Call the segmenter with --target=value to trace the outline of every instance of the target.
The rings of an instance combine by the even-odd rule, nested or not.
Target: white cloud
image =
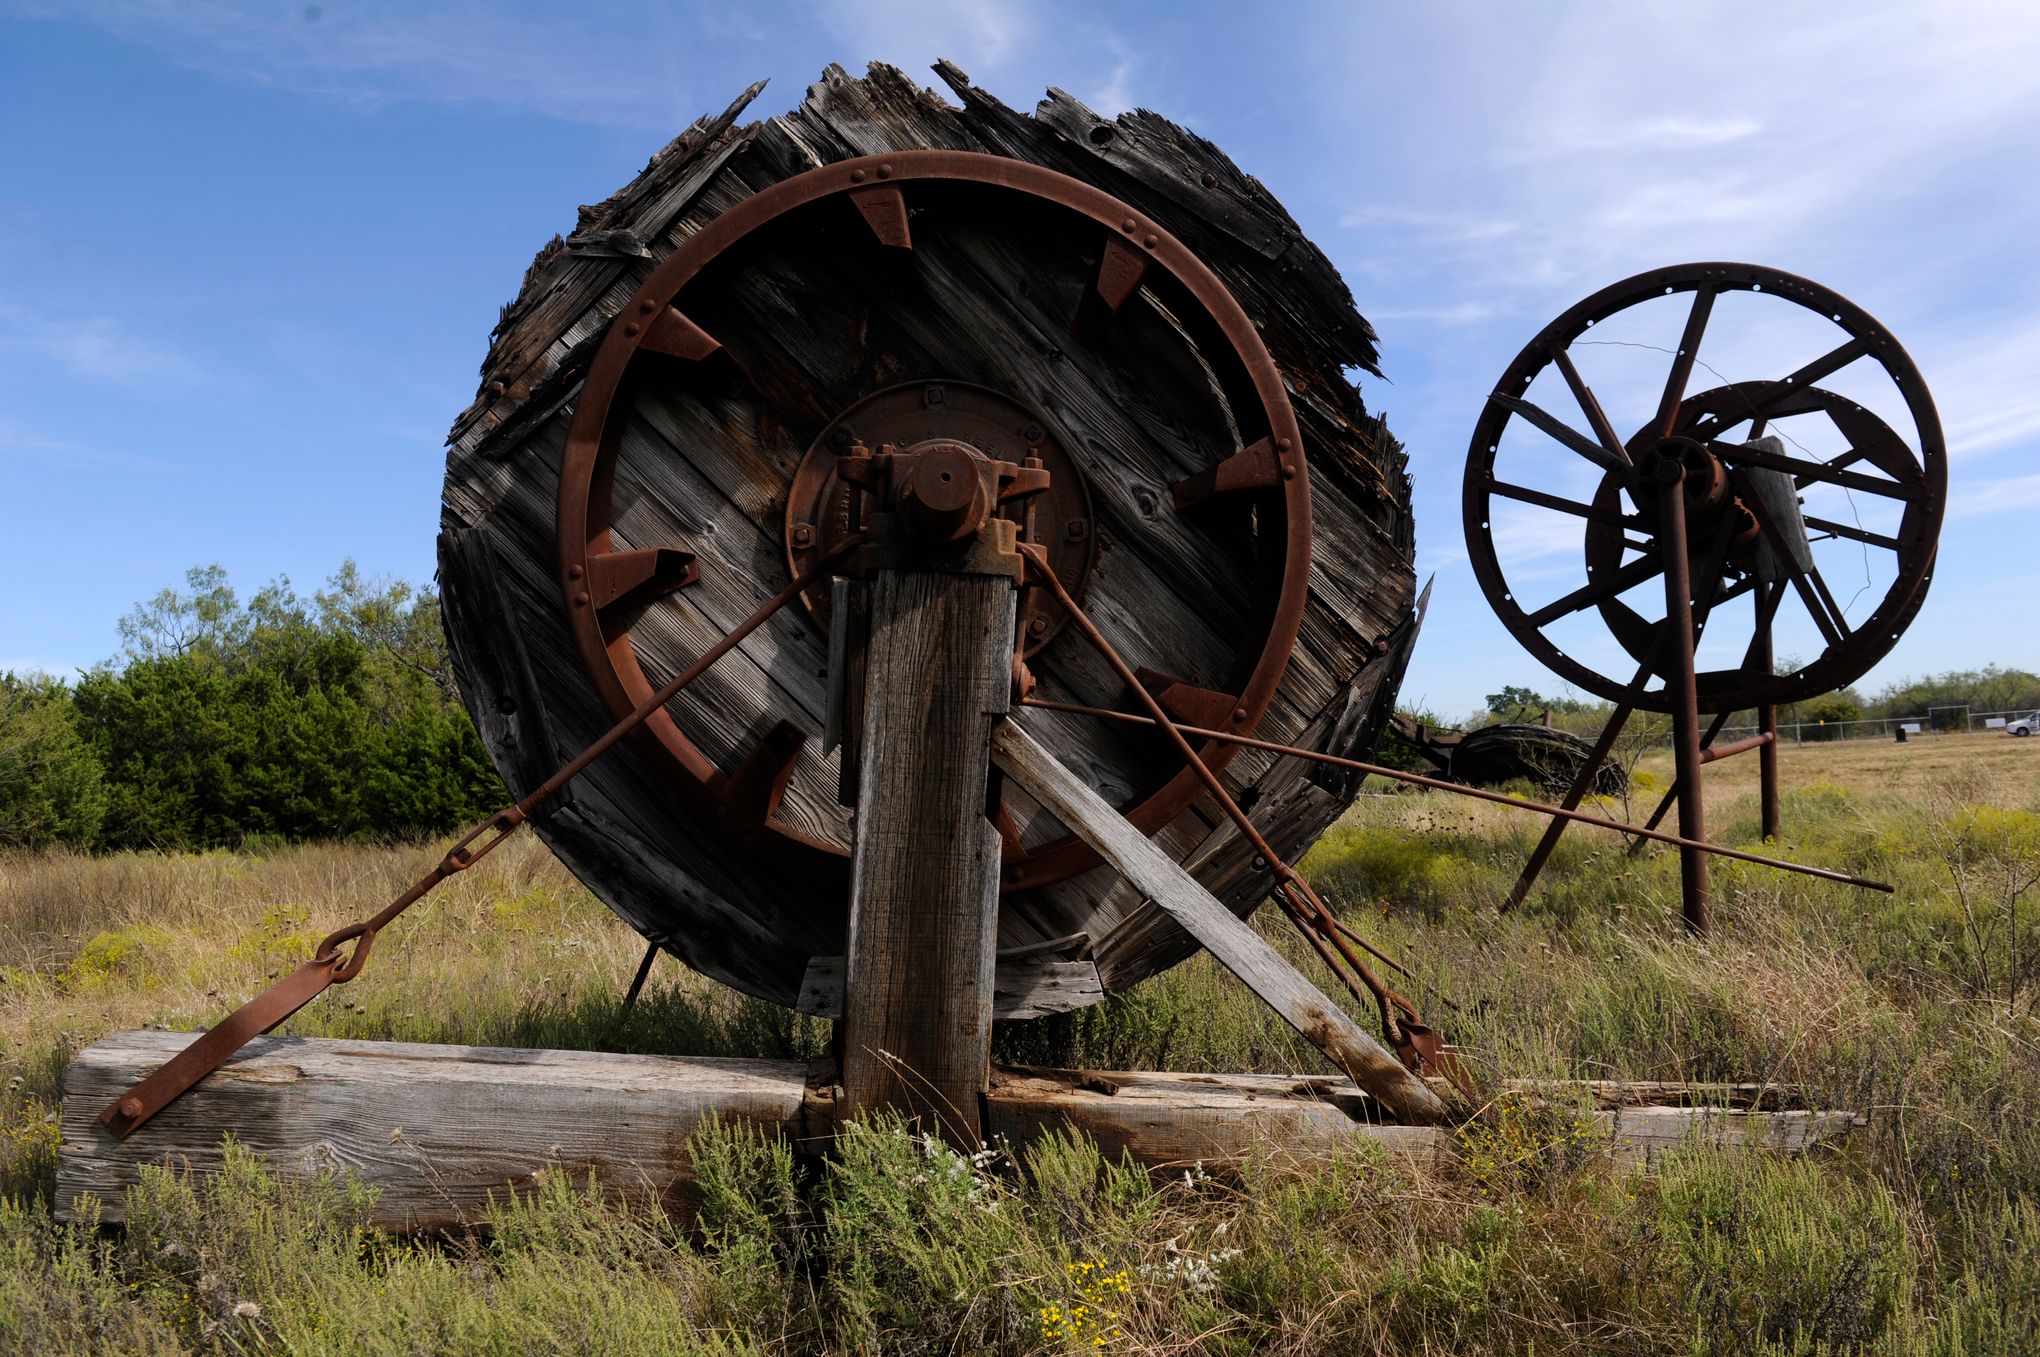
[[[43,10],[44,17],[83,18],[123,38],[146,45],[177,64],[227,78],[370,106],[413,100],[529,108],[567,121],[669,128],[700,111],[675,88],[675,70],[696,27],[676,11],[604,12],[604,5],[571,6],[538,16],[472,0],[426,6],[378,3],[271,4],[248,0],[206,0],[174,5],[142,0],[78,0]],[[752,76],[739,73],[724,82],[739,86]]]
[[[168,345],[135,335],[123,321],[114,317],[59,318],[0,303],[0,347],[34,354],[56,365],[69,376],[86,381],[140,387],[167,384],[190,384],[206,380],[204,370],[184,353]]]
[[[1948,511],[1950,517],[1970,517],[2014,510],[2029,510],[2040,507],[2040,474],[2028,474],[1968,485],[1950,496]]]

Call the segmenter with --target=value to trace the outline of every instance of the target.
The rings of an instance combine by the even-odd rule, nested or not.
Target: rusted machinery
[[[1147,112],[1107,120],[1056,94],[1031,117],[1009,110],[942,66],[960,109],[881,66],[861,81],[833,68],[794,113],[740,127],[744,98],[676,139],[635,180],[541,252],[495,331],[479,395],[450,438],[439,554],[446,619],[464,697],[518,802],[477,828],[381,913],[329,935],[301,968],[105,1100],[94,1128],[67,1128],[85,1162],[133,1164],[117,1145],[246,1045],[364,966],[377,939],[414,902],[527,824],[650,945],[637,984],[662,950],[752,996],[841,1019],[830,1078],[702,1062],[660,1073],[688,1115],[752,1115],[803,1128],[879,1105],[900,1107],[972,1145],[991,1127],[1036,1128],[1061,1115],[1073,1085],[989,1081],[990,1024],[1089,1005],[1206,948],[1358,1084],[1357,1114],[1414,1125],[1448,1118],[1458,1073],[1446,1043],[1375,969],[1396,967],[1333,914],[1291,866],[1373,772],[1520,806],[1526,803],[1368,764],[1416,635],[1408,493],[1401,449],[1343,374],[1375,363],[1372,336],[1335,272],[1266,191],[1209,144]],[[1381,1025],[1377,1041],[1244,921],[1270,898]],[[1245,1091],[1196,1131],[1220,1154],[1267,1108]],[[1531,808],[1695,850],[1766,860],[1567,808]],[[1594,525],[1623,516],[1592,496],[1573,506]],[[1812,396],[1756,394],[1775,419]],[[494,1162],[468,1149],[471,1188]]]
[[[1682,838],[1705,839],[1700,770],[1706,762],[1753,750],[1760,754],[1764,836],[1778,834],[1777,707],[1849,684],[1887,654],[1926,599],[1945,500],[1947,452],[1927,384],[1898,342],[1862,309],[1822,286],[1776,270],[1736,263],[1700,263],[1641,274],[1593,294],[1544,328],[1505,371],[1474,432],[1463,487],[1464,528],[1473,568],[1495,613],[1527,649],[1561,677],[1615,704],[1593,754],[1563,804],[1576,807],[1633,712],[1670,713],[1676,782],[1648,823],[1655,826],[1676,800]],[[1681,849],[1684,919],[1698,933],[1709,925],[1706,856]],[[1584,571],[1553,584],[1545,552],[1519,550],[1513,571],[1507,540],[1548,542],[1578,542]],[[1793,610],[1811,626],[1812,657],[1781,666],[1774,635]],[[1507,903],[1525,898],[1567,822],[1553,819]],[[1598,391],[1588,380],[1616,354],[1669,370],[1657,380],[1618,367]],[[1748,739],[1716,745],[1733,713],[1754,709],[1759,730]],[[1777,373],[1763,380],[1728,380],[1714,365]],[[1715,380],[1696,392],[1696,366]],[[1803,364],[1778,360],[1778,351],[1803,354]]]

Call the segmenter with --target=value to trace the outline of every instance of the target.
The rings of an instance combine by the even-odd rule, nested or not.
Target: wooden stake
[[[981,1101],[987,1088],[1001,843],[986,811],[991,730],[1008,709],[1016,606],[1013,580],[999,576],[885,569],[872,585],[855,835],[847,979],[841,1030],[845,1110],[853,1114],[888,1107],[919,1119],[969,1152],[982,1141]]]

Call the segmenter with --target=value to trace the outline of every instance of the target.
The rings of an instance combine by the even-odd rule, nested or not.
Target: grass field
[[[729,1129],[703,1133],[700,1211],[687,1221],[619,1210],[596,1185],[556,1178],[460,1238],[396,1239],[363,1229],[360,1190],[342,1181],[292,1187],[247,1162],[203,1185],[166,1170],[134,1193],[125,1232],[56,1225],[49,1217],[57,1080],[70,1051],[122,1026],[202,1027],[302,957],[326,930],[373,910],[431,861],[434,849],[314,845],[232,855],[0,858],[0,1352],[1011,1352],[2026,1352],[2040,1349],[2040,1027],[2033,1008],[2040,926],[2040,743],[1998,735],[1786,748],[1784,855],[1893,882],[1889,897],[1733,863],[1716,867],[1717,935],[1701,945],[1680,936],[1672,856],[1630,857],[1610,834],[1572,833],[1523,911],[1494,914],[1539,824],[1516,812],[1440,795],[1368,795],[1305,863],[1348,919],[1424,977],[1412,994],[1488,1075],[1785,1081],[1872,1119],[1836,1153],[1800,1162],[1694,1150],[1646,1177],[1616,1174],[1566,1113],[1499,1102],[1465,1131],[1459,1167],[1420,1176],[1363,1151],[1304,1167],[1271,1149],[1239,1175],[1151,1178],[1068,1141],[976,1166],[880,1126],[851,1137],[829,1164],[800,1162]],[[291,1020],[292,1033],[700,1054],[814,1055],[827,1029],[663,964],[635,1016],[617,1008],[642,944],[528,840],[443,888],[386,936],[366,974]],[[1003,1057],[1099,1066],[1317,1071],[1320,1063],[1233,981],[1201,957],[1098,1008],[1001,1031]],[[1715,838],[1753,847],[1755,759],[1709,768],[1710,824]],[[1668,770],[1645,759],[1632,812],[1646,813]]]

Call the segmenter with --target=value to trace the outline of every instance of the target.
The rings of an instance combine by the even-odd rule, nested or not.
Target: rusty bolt
[[[499,398],[505,394],[507,389],[504,383],[500,380],[488,382],[486,389],[487,393],[491,398]]]
[[[828,435],[828,441],[832,447],[839,449],[847,448],[852,442],[854,438],[853,432],[848,425],[838,425],[831,429]]]
[[[793,526],[791,534],[792,541],[795,546],[803,548],[811,546],[814,538],[813,526],[804,522]]]
[[[590,595],[584,591],[575,595],[575,602],[576,606],[586,606],[590,600]]]
[[[1066,537],[1072,541],[1082,541],[1088,534],[1089,528],[1088,521],[1081,517],[1074,517],[1066,521]]]
[[[1035,444],[1040,442],[1044,436],[1044,431],[1039,425],[1029,424],[1023,429],[1022,434],[1024,441],[1030,444]]]
[[[1257,854],[1252,861],[1252,870],[1258,872],[1267,870],[1269,866],[1269,861],[1265,856]]]
[[[121,1101],[118,1108],[119,1114],[123,1117],[131,1120],[140,1117],[144,1111],[144,1105],[139,1097],[129,1096]]]
[[[1238,722],[1243,722],[1247,720],[1249,714],[1247,709],[1244,706],[1235,708],[1232,714],[1233,721]]]
[[[1047,632],[1047,620],[1038,616],[1031,619],[1028,624],[1028,634],[1039,637]]]
[[[1135,229],[1136,223],[1133,218],[1127,218],[1122,221],[1122,231],[1130,233]]]
[[[852,170],[850,177],[853,183],[862,183],[866,177],[865,173],[862,169]]]
[[[584,573],[584,567],[578,563],[570,566],[567,573],[570,579],[574,580],[578,580],[582,578]]]
[[[882,180],[889,179],[893,172],[892,166],[888,163],[883,163],[878,166],[877,172],[878,178]]]
[[[1214,187],[1217,182],[1217,177],[1214,172],[1206,171],[1201,176],[1200,181],[1203,187],[1208,189]]]
[[[1281,464],[1280,473],[1283,480],[1293,480],[1297,473],[1295,465],[1291,462],[1285,461]]]
[[[1158,236],[1151,233],[1143,236],[1143,245],[1148,248],[1152,248],[1156,246],[1158,242]]]
[[[1277,437],[1276,444],[1279,451],[1288,451],[1291,447],[1291,440],[1286,437]]]
[[[624,333],[628,336],[636,336],[640,331],[640,326],[635,323],[629,323],[624,328]]]
[[[642,314],[650,314],[656,309],[657,304],[654,300],[646,299],[640,303],[639,309]]]
[[[939,385],[930,385],[924,392],[925,403],[932,406],[944,403],[946,396],[946,389]]]

